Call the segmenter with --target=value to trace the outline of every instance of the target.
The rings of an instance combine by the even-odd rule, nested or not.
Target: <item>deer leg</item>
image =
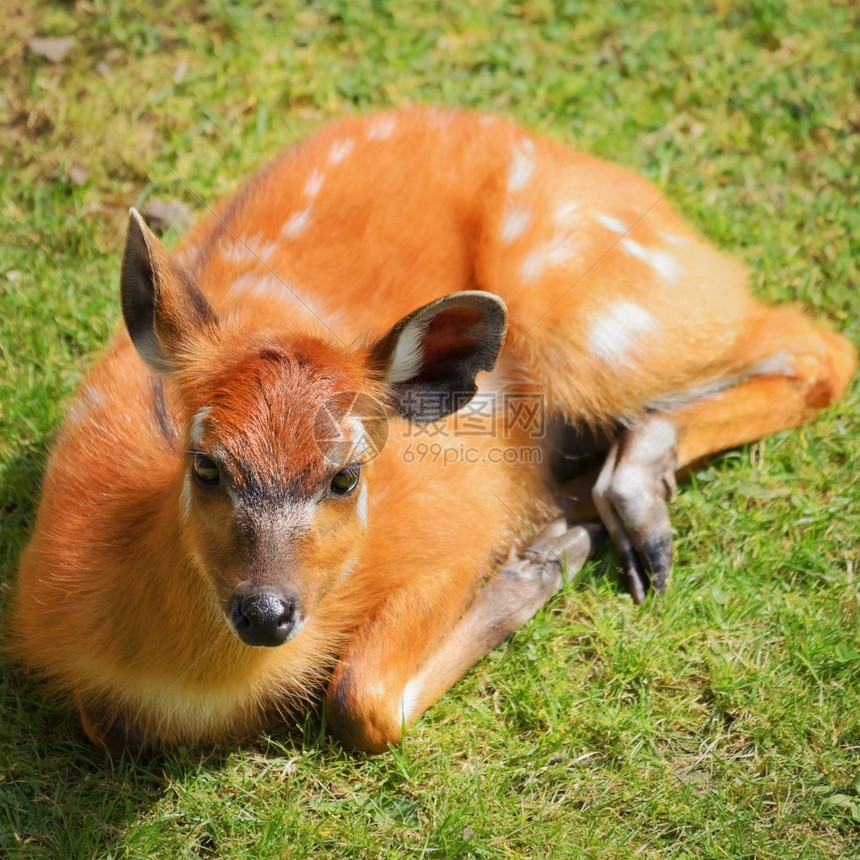
[[[672,539],[667,503],[675,494],[675,473],[678,467],[676,430],[672,420],[656,415],[647,418],[633,427],[622,430],[612,445],[593,491],[595,505],[618,552],[634,602],[643,603],[649,582],[656,592],[662,591],[672,563]]]
[[[856,353],[846,339],[818,328],[796,312],[784,309],[764,310],[758,354],[750,353],[750,375],[746,381],[668,412],[648,414],[640,423],[621,431],[613,443],[594,488],[594,503],[617,549],[635,602],[642,603],[649,584],[656,592],[662,591],[672,563],[671,531],[667,503],[675,493],[675,472],[715,453],[784,429],[799,426],[841,395],[856,368]],[[761,349],[772,350],[762,356]]]
[[[388,622],[372,631],[375,641],[347,651],[334,675],[327,694],[326,714],[333,731],[347,746],[372,752],[383,752],[390,743],[399,743],[404,728],[416,720],[478,661],[528,621],[561,586],[565,579],[577,573],[594,550],[603,532],[594,525],[569,527],[566,520],[558,520],[546,528],[520,559],[504,565],[476,594],[472,603],[422,659],[409,663],[379,665],[378,641],[398,638],[391,624],[415,623],[407,616],[389,617]]]

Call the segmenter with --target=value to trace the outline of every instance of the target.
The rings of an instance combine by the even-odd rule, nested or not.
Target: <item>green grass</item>
[[[111,764],[87,744],[74,717],[13,666],[3,663],[0,681],[0,856],[33,858],[386,857],[625,857],[804,858],[860,856],[859,385],[815,424],[726,455],[694,476],[673,507],[678,563],[667,595],[635,609],[620,585],[609,553],[449,693],[391,754],[372,759],[347,754],[325,736],[317,718],[250,745],[213,753],[181,750],[150,762]],[[796,0],[624,2],[329,2],[244,4],[227,0],[158,4],[94,0],[78,3],[32,3],[4,15],[0,67],[0,613],[33,518],[44,461],[67,399],[118,322],[117,282],[126,209],[155,197],[197,205],[227,194],[259,163],[328,120],[349,111],[417,101],[485,108],[631,167],[666,188],[683,175],[669,197],[707,236],[748,263],[755,292],[770,300],[799,302],[859,344],[860,130],[858,14],[851,0]],[[62,63],[49,64],[24,46],[34,36],[75,36],[75,46]]]

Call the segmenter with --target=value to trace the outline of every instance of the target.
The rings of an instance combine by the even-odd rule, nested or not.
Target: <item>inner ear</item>
[[[504,341],[507,324],[506,306],[498,296],[483,291],[468,291],[451,295],[424,306],[401,320],[372,349],[371,356],[387,384],[394,407],[402,416],[423,423],[437,420],[459,409],[471,400],[477,390],[475,378],[479,372],[493,369]]]

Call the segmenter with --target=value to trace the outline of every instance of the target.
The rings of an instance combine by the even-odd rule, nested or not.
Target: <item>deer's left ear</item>
[[[502,299],[490,293],[479,291],[466,291],[447,296],[422,307],[400,320],[371,350],[371,361],[379,370],[389,389],[394,407],[402,416],[421,423],[432,422],[458,410],[472,399],[477,390],[475,378],[479,372],[493,369],[504,341],[507,325],[507,310]]]

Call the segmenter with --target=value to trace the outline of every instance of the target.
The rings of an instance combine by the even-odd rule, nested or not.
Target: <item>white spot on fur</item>
[[[507,211],[504,217],[501,230],[501,238],[503,242],[511,242],[517,239],[526,231],[531,219],[531,214],[529,210],[524,208],[515,208]]]
[[[308,298],[309,291],[274,274],[269,274],[263,277],[256,272],[249,272],[236,279],[229,290],[231,298],[250,297],[279,302],[292,314],[299,312],[309,314],[329,327],[339,324],[343,316],[343,310],[331,312],[323,305]]]
[[[278,242],[267,240],[262,232],[258,232],[255,236],[245,242],[249,252],[259,260],[264,260],[271,256],[279,247]]]
[[[527,283],[533,282],[542,275],[546,265],[545,257],[542,250],[534,250],[527,255],[521,267],[520,272],[522,280]]]
[[[247,239],[236,238],[232,240],[225,237],[220,240],[219,249],[224,257],[231,262],[243,262],[248,263],[261,260],[271,256],[278,248],[277,242],[267,240],[261,230]]]
[[[232,262],[241,262],[253,259],[253,255],[244,242],[237,240],[233,240],[225,236],[219,242],[218,249],[225,259]]]
[[[296,238],[303,234],[308,228],[312,222],[312,207],[310,206],[290,216],[282,230],[282,235],[289,238]]]
[[[428,113],[428,117],[430,125],[437,128],[445,128],[452,122],[456,114],[451,110],[442,110],[438,108],[431,108]]]
[[[650,334],[657,330],[657,322],[650,313],[640,306],[630,302],[618,302],[607,311],[596,318],[593,322],[587,336],[588,346],[594,355],[607,362],[621,362],[637,349],[641,335]]]
[[[555,216],[557,222],[566,223],[575,215],[579,215],[581,208],[581,203],[578,201],[568,201],[558,205],[556,209]]]
[[[670,244],[678,246],[683,246],[687,244],[687,239],[683,237],[668,233],[662,233],[661,236],[662,239]]]
[[[350,138],[335,141],[332,145],[329,154],[328,159],[331,164],[339,164],[351,154],[355,145],[354,139]]]
[[[400,334],[392,361],[386,374],[385,381],[390,384],[406,381],[416,376],[421,368],[423,360],[423,351],[422,340],[427,327],[413,321]]]
[[[547,268],[563,265],[576,257],[580,250],[580,245],[568,234],[558,233],[547,243],[535,249],[527,255],[520,269],[521,278],[526,283],[530,283],[541,277]]]
[[[650,249],[631,239],[626,238],[621,240],[621,246],[624,251],[647,264],[664,279],[671,282],[677,281],[682,269],[680,263],[675,256],[666,251],[658,249]]]
[[[508,176],[508,190],[513,192],[521,190],[527,183],[531,176],[535,166],[534,155],[534,143],[528,139],[522,139],[514,148],[512,152],[512,158]]]
[[[314,199],[318,194],[323,184],[325,178],[323,173],[317,170],[314,170],[306,181],[304,188],[304,192],[307,197]]]
[[[396,125],[396,121],[394,117],[390,116],[384,116],[376,119],[369,124],[367,132],[368,139],[380,141],[390,138],[394,132]]]
[[[231,285],[229,291],[232,294],[239,294],[255,286],[260,280],[259,274],[255,271],[251,271],[244,274],[237,278]]]
[[[631,229],[631,225],[621,219],[611,215],[602,213],[599,213],[594,216],[599,223],[611,231],[621,234],[625,234]]]

